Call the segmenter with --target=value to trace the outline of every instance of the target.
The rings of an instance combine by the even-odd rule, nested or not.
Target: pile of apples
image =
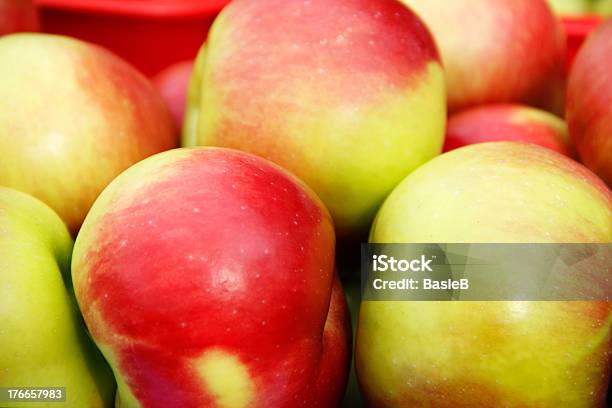
[[[346,273],[360,256],[357,250],[336,258],[336,249],[366,240],[376,243],[611,243],[612,232],[612,21],[603,22],[584,44],[569,75],[565,68],[565,38],[558,19],[544,0],[234,0],[218,16],[194,64],[181,136],[169,107],[151,82],[108,50],[75,39],[43,34],[11,34],[0,38],[0,387],[66,386],[67,402],[48,406],[85,407],[337,407],[344,397],[352,356],[363,401],[371,407],[603,407],[612,365],[612,305],[607,301],[561,302],[364,302],[360,307],[353,344],[350,317],[338,269],[346,282],[358,279],[356,269]]]

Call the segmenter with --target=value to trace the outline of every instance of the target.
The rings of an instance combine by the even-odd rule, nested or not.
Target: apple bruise
[[[344,366],[349,357],[345,345],[324,341],[335,334],[334,324],[327,335],[325,319],[329,308],[333,276],[334,235],[331,219],[318,200],[279,168],[253,156],[221,149],[194,149],[170,166],[172,173],[151,175],[152,182],[144,190],[120,189],[96,227],[97,248],[88,248],[82,266],[86,274],[78,282],[80,305],[94,337],[103,350],[110,350],[132,392],[144,407],[191,406],[245,406],[223,404],[206,374],[198,373],[206,364],[208,352],[231,356],[231,361],[223,360],[212,365],[243,374],[238,387],[246,393],[245,402],[257,406],[323,406],[335,403],[338,395],[318,396],[317,382],[327,367]],[[347,337],[347,327],[341,326],[341,337]],[[332,360],[323,365],[322,358]]]

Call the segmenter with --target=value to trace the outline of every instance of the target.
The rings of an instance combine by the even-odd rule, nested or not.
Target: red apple
[[[561,25],[545,0],[402,0],[420,15],[431,29],[439,47],[446,70],[449,110],[455,111],[476,105],[488,103],[513,102],[533,104],[551,109],[556,112],[562,112],[565,57],[565,36]]]
[[[37,11],[32,0],[0,0],[0,36],[3,35],[15,32],[32,31],[37,31],[39,27]]]
[[[571,136],[580,157],[584,164],[601,177],[608,185],[612,186],[612,46],[612,19],[601,25],[587,40],[580,50],[570,73],[566,114]]]
[[[162,153],[140,163],[123,173],[103,192],[88,215],[76,243],[72,266],[73,281],[79,305],[94,339],[110,363],[117,378],[119,406],[165,407],[336,407],[343,394],[348,371],[350,326],[342,290],[334,273],[334,231],[330,215],[316,196],[302,183],[282,169],[261,158],[232,150],[212,148],[191,148]]]
[[[153,154],[176,147],[179,139],[171,115],[164,101],[150,81],[128,64],[103,48],[67,37],[42,34],[13,34],[0,38],[0,184],[26,192],[38,198],[53,208],[75,234],[96,197],[111,180],[131,165]]]
[[[444,151],[448,151],[471,144],[495,141],[512,141],[536,144],[556,151],[567,156],[571,156],[567,127],[564,121],[553,114],[523,105],[499,104],[501,105],[487,105],[466,110],[451,116],[448,121]]]
[[[397,183],[413,170],[441,152],[446,116],[444,74],[433,39],[421,20],[396,0],[247,0],[231,2],[214,22],[204,50],[200,55],[201,66],[194,73],[183,144],[227,147],[247,151],[269,159],[291,171],[307,183],[321,198],[332,214],[338,233],[345,236],[363,232],[367,229],[378,207]]]
[[[193,61],[185,61],[170,66],[157,74],[153,80],[162,95],[166,101],[173,115],[177,128],[181,129],[184,118],[188,86],[193,67]]]

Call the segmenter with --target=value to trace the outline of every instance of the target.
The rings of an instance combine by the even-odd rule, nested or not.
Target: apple
[[[579,52],[577,56],[569,77],[566,115],[572,139],[583,163],[602,178],[610,187],[612,183],[612,77],[609,72],[612,64],[612,19],[601,25],[587,40]]]
[[[37,31],[39,27],[38,14],[34,4],[32,0],[0,0],[0,36],[15,32],[26,31]]]
[[[37,387],[66,387],[66,401],[58,406],[78,408],[84,407],[95,408],[109,407],[112,403],[115,385],[110,370],[82,327],[80,315],[70,291],[70,261],[73,242],[61,218],[46,205],[33,197],[0,185],[0,387],[18,388]],[[24,403],[7,404],[2,407],[25,406]]]
[[[155,153],[176,147],[178,138],[171,115],[161,96],[150,82],[132,67],[109,52],[97,46],[66,37],[42,34],[14,34],[0,38],[0,184],[29,193],[51,206],[64,220],[73,234],[77,232],[89,208],[102,189],[117,175],[132,164]]]
[[[612,361],[611,348],[612,304],[604,301],[552,302],[523,301],[403,302],[362,302],[356,339],[356,368],[364,397],[371,407],[603,407]],[[578,163],[551,150],[534,145],[512,142],[493,142],[468,146],[445,154],[424,165],[405,179],[391,194],[381,208],[371,231],[371,242],[396,243],[497,243],[609,243],[612,239],[612,193],[595,175]]]
[[[612,0],[594,0],[593,9],[595,13],[605,17],[609,17],[612,16]]]
[[[79,305],[93,337],[114,370],[118,385],[117,407],[248,407],[336,407],[344,392],[348,370],[350,347],[350,323],[342,289],[334,273],[334,231],[331,219],[323,204],[307,187],[283,169],[263,159],[242,152],[216,148],[177,149],[151,157],[127,170],[107,187],[92,207],[76,240],[72,268],[74,286]]]
[[[194,74],[201,79],[193,82],[202,92],[189,92],[198,98],[188,106],[189,126],[184,145],[203,145],[235,148],[262,156],[290,170],[312,187],[330,210],[339,234],[344,237],[366,230],[378,207],[394,186],[413,170],[441,152],[446,114],[443,74],[435,45],[426,27],[412,12],[395,0],[310,0],[297,2],[281,0],[244,0],[230,3],[215,21],[208,37],[204,64]]]
[[[562,119],[550,113],[524,105],[512,104],[495,104],[472,108],[452,115],[448,120],[444,150],[446,152],[464,146],[477,143],[496,141],[512,141],[536,144],[551,149],[568,156],[572,156],[567,127]]]
[[[559,15],[581,15],[588,14],[591,8],[591,4],[592,0],[547,0],[552,9]]]
[[[184,61],[172,65],[156,75],[153,80],[171,111],[178,129],[182,128],[183,121],[185,114],[185,108],[187,96],[188,84],[193,68],[193,61]]]
[[[562,26],[544,0],[465,0],[459,1],[437,0],[402,0],[421,16],[431,29],[439,47],[446,72],[449,111],[454,112],[479,104],[508,102],[523,103],[546,108],[555,112],[562,111],[566,44]]]
[[[206,42],[201,47],[194,61],[188,84],[186,103],[183,124],[181,131],[181,144],[184,146],[197,146],[197,137],[199,118],[200,117],[199,110],[200,109],[199,102],[203,91],[201,86],[202,82],[202,73],[205,61],[206,49]]]

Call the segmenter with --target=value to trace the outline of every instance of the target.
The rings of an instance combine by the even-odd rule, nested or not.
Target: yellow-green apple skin
[[[183,121],[183,126],[181,132],[181,144],[184,146],[193,146],[197,145],[197,136],[200,108],[200,100],[202,92],[202,76],[206,51],[206,46],[204,43],[201,47],[195,59],[188,87],[185,114]]]
[[[581,161],[604,180],[608,185],[612,187],[612,77],[611,73],[612,59],[612,20],[607,20],[596,31],[591,34],[578,53],[570,74],[568,84],[566,114],[571,136]]]
[[[86,334],[70,289],[70,263],[73,242],[62,220],[48,206],[33,197],[21,192],[0,186],[0,387],[66,387],[66,401],[62,403],[2,403],[2,407],[43,407],[99,408],[112,406],[115,384],[110,370],[95,347]]]
[[[531,104],[557,112],[562,112],[566,42],[564,33],[561,25],[545,0],[462,0],[458,1],[438,0],[401,0],[419,14],[431,30],[439,48],[445,69],[449,110],[453,112],[480,104],[510,102]]]
[[[594,408],[603,406],[610,376],[612,307],[607,301],[550,302],[537,301],[461,302],[362,302],[357,333],[356,364],[359,381],[365,399],[370,407],[535,407]],[[423,166],[409,176],[391,193],[378,214],[371,231],[370,241],[384,243],[609,243],[612,239],[612,198],[610,190],[586,168],[564,156],[540,146],[510,142],[493,142],[467,146],[442,155]]]
[[[75,235],[92,203],[104,187],[124,169],[152,154],[175,147],[179,143],[172,118],[164,101],[152,84],[135,69],[109,52],[97,46],[66,37],[41,34],[14,34],[0,38],[0,184],[26,192],[42,200],[57,212]]]
[[[594,0],[592,8],[595,13],[605,17],[609,17],[612,16],[612,0]]]
[[[203,147],[167,151],[145,160],[120,175],[104,190],[88,215],[76,242],[72,264],[75,293],[92,336],[113,368],[118,383],[117,408],[199,408],[292,408],[298,406],[327,408],[337,406],[344,392],[349,368],[351,328],[343,292],[334,271],[335,235],[330,215],[313,192],[285,170],[257,156],[234,150]]]
[[[427,29],[418,17],[396,0],[320,0],[298,1],[272,0],[245,0],[233,2],[226,7],[213,25],[206,44],[206,55],[201,68],[196,70],[193,87],[201,87],[197,108],[190,106],[187,110],[199,112],[195,131],[189,131],[184,140],[186,145],[195,144],[235,148],[262,156],[290,170],[314,189],[332,213],[338,233],[343,236],[367,229],[378,207],[395,185],[414,169],[441,152],[445,120],[445,99],[444,76],[435,45]]]
[[[552,9],[558,14],[563,16],[566,15],[581,15],[590,13],[592,0],[547,0]]]

